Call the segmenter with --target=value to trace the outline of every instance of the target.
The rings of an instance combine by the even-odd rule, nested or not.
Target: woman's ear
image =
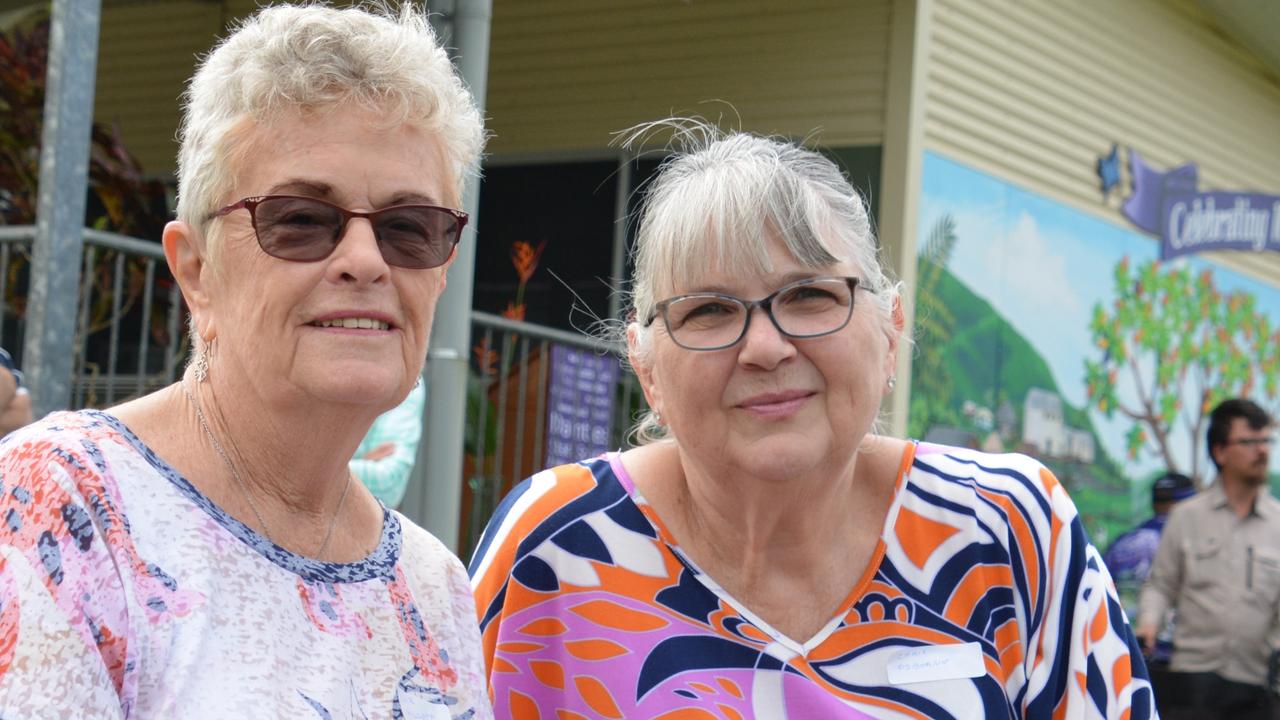
[[[888,350],[886,360],[886,377],[890,377],[896,374],[898,349],[902,341],[905,328],[905,314],[902,304],[901,294],[894,294],[890,315],[889,325],[886,331],[888,342]]]
[[[649,407],[661,417],[663,413],[661,393],[656,384],[654,369],[645,360],[645,353],[640,352],[638,348],[641,341],[639,335],[641,331],[635,323],[630,323],[627,332],[628,360],[638,379]]]
[[[189,224],[175,220],[166,224],[162,236],[162,241],[165,257],[171,273],[180,286],[184,298],[190,310],[197,333],[205,340],[211,340],[216,333],[213,327],[209,304],[208,286],[211,268],[200,245],[199,239]]]

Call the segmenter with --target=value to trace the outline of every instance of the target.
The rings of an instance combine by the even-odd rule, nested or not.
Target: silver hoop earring
[[[423,383],[422,375],[420,373],[416,378],[413,387],[414,391],[415,390],[420,387]]]
[[[893,391],[896,386],[896,376],[891,375],[887,381],[887,386],[889,391]]]

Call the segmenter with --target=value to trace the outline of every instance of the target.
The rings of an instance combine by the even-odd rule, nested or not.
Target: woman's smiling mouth
[[[760,417],[769,418],[784,418],[795,414],[815,393],[811,391],[794,390],[775,393],[769,393],[753,396],[737,404],[738,408]]]
[[[365,317],[348,317],[346,318],[338,318],[327,320],[316,321],[310,324],[317,327],[326,328],[360,329],[389,330],[390,324],[381,320]]]

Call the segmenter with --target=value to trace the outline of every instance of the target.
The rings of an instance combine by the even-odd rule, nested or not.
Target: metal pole
[[[426,367],[427,401],[424,434],[404,505],[407,514],[456,552],[459,542],[459,527],[471,312],[479,199],[479,178],[468,180],[463,199],[464,208],[471,216],[448,276],[448,285],[437,307]],[[492,5],[492,0],[457,0],[452,19],[452,41],[457,53],[455,63],[482,111],[485,100]]]
[[[626,154],[619,156],[619,163],[615,177],[616,183],[615,206],[611,277],[612,288],[609,298],[609,314],[611,319],[617,320],[622,319],[623,305],[623,291],[626,286],[627,234],[631,219],[628,214],[628,201],[632,183],[631,178],[633,158]]]
[[[98,39],[101,0],[54,0],[51,21],[39,177],[36,237],[34,243],[23,366],[29,383],[35,417],[69,406],[79,288]]]

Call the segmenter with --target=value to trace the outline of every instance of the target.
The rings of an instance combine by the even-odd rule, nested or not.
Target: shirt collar
[[[1204,491],[1211,498],[1212,506],[1216,509],[1220,509],[1229,506],[1221,478],[1216,478],[1214,482]]]
[[[1280,516],[1280,502],[1276,498],[1272,496],[1269,490],[1269,486],[1263,486],[1260,490],[1254,508],[1254,513],[1268,519],[1274,519]]]
[[[1264,485],[1259,491],[1250,514],[1269,519],[1280,517],[1280,501],[1271,495],[1268,485]],[[1209,494],[1212,500],[1212,504],[1215,509],[1229,508],[1227,497],[1223,485],[1222,479],[1219,477],[1205,492]]]

